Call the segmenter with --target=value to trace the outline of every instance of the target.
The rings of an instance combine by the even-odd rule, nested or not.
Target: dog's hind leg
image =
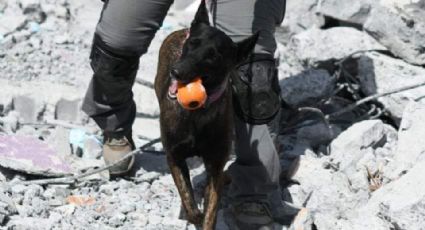
[[[167,161],[171,171],[172,176],[181,198],[183,206],[186,212],[188,221],[196,225],[202,225],[203,216],[198,208],[194,198],[193,190],[190,179],[189,170],[185,161],[186,160],[177,160],[169,154],[167,154]]]
[[[207,175],[207,187],[205,188],[204,203],[204,215],[203,230],[214,230],[216,222],[216,217],[220,195],[222,190],[224,179],[223,169],[224,167],[224,163],[219,163],[218,165],[215,161],[213,164],[205,162],[207,163],[205,164]]]

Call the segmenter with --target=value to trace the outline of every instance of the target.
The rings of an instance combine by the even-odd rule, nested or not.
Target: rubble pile
[[[425,0],[312,0],[302,1],[288,0],[285,20],[276,30],[278,44],[279,78],[284,104],[279,142],[282,170],[282,199],[303,208],[296,221],[290,226],[275,225],[275,229],[360,229],[425,229],[425,144],[419,140],[425,135],[425,86],[418,87],[375,97],[348,110],[343,109],[370,96],[406,87],[423,85],[425,81]],[[81,104],[92,73],[88,60],[93,33],[102,7],[102,1],[66,0],[0,0],[0,229],[197,229],[186,221],[180,207],[181,203],[172,179],[160,144],[151,145],[149,151],[137,155],[135,166],[129,176],[111,179],[106,170],[74,183],[33,183],[29,181],[74,175],[104,166],[102,155],[102,135],[96,124],[81,111]],[[146,54],[141,59],[141,64],[133,91],[137,107],[137,115],[133,133],[136,145],[140,146],[159,137],[159,109],[152,86],[156,71],[157,53],[163,39],[171,32],[189,25],[196,6],[191,0],[178,0],[170,11]],[[189,162],[197,196],[201,197],[205,179],[199,158]],[[233,229],[227,224],[225,211],[229,202],[225,189],[218,215],[217,230]]]

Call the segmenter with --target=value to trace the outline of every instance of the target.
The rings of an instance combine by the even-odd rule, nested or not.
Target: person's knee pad
[[[280,89],[278,79],[277,69],[275,65],[275,61],[271,55],[263,55],[259,54],[253,56],[248,62],[244,63],[237,68],[237,73],[232,78],[233,100],[235,112],[238,117],[248,123],[253,124],[266,124],[272,120],[278,113],[281,107]]]
[[[97,34],[95,34],[91,51],[90,56],[91,63],[90,63],[95,75],[104,79],[102,80],[109,81],[125,80],[132,81],[138,68],[140,55],[136,55],[129,52],[126,55],[126,52],[121,50],[117,50],[111,47],[107,46]]]

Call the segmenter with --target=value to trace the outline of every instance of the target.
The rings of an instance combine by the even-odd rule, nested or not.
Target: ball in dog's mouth
[[[190,108],[196,109],[199,105],[199,102],[195,101],[190,102],[188,105]]]
[[[180,105],[184,108],[188,110],[194,110],[202,107],[205,103],[207,98],[207,94],[200,77],[197,77],[191,82],[187,84],[183,84],[179,83],[178,85],[177,94],[177,99]]]

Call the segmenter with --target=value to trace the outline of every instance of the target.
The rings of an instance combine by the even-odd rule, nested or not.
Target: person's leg
[[[235,41],[239,41],[260,30],[259,40],[255,48],[253,57],[238,68],[238,74],[243,81],[237,79],[233,81],[238,93],[235,94],[235,126],[236,138],[235,143],[236,161],[230,166],[229,170],[232,180],[229,192],[235,203],[236,211],[248,225],[266,223],[272,219],[270,218],[252,215],[255,210],[260,213],[264,211],[271,210],[273,217],[282,219],[294,213],[282,213],[283,205],[281,201],[279,184],[280,168],[279,158],[275,143],[278,134],[279,120],[280,100],[276,100],[276,96],[279,97],[279,89],[277,72],[273,56],[276,49],[276,43],[274,35],[276,26],[282,22],[285,11],[286,0],[211,0],[210,9],[215,26],[225,32]],[[248,81],[254,90],[250,91],[251,87],[243,86]],[[295,212],[296,210],[287,209],[284,211]],[[259,89],[254,89],[259,85]]]
[[[134,148],[131,138],[131,128],[135,118],[136,108],[133,98],[132,88],[138,68],[140,56],[146,52],[156,32],[160,27],[173,0],[106,0],[95,33],[90,59],[94,74],[84,100],[83,109],[99,126],[103,130],[105,137],[104,156],[107,163],[117,160]],[[128,171],[131,166],[132,158],[110,170],[112,174],[120,174]]]
[[[275,27],[282,22],[285,14],[286,0],[207,0],[209,3],[214,25],[223,31],[232,38],[235,42],[240,41],[250,36],[257,31],[261,31],[254,53],[270,54],[273,55],[276,49],[275,32]]]

